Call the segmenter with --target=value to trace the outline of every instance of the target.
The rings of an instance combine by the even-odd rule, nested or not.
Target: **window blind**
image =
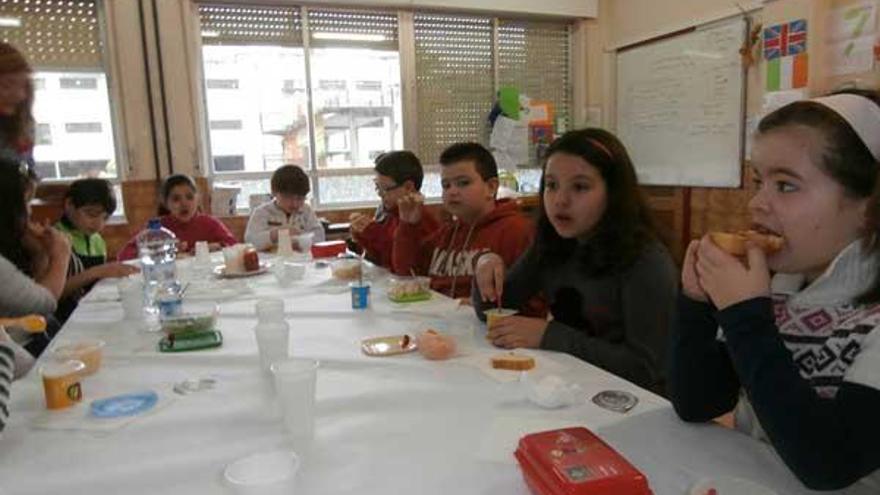
[[[414,27],[416,66],[416,83],[418,114],[418,155],[425,164],[436,164],[443,149],[449,145],[461,141],[475,141],[487,142],[488,130],[487,117],[492,105],[494,92],[492,40],[493,32],[491,17],[417,13],[414,17]]]
[[[361,10],[313,9],[309,8],[308,13],[310,43],[312,47],[348,47],[398,50],[398,18],[397,13]]]
[[[41,69],[103,69],[103,45],[101,37],[97,0],[0,0],[0,16],[4,21],[0,31],[0,37],[21,51],[33,67]]]
[[[256,6],[251,6],[216,4],[199,4],[199,13],[201,25],[202,43],[208,45],[246,45],[250,44],[265,45],[302,46],[302,30],[300,7]]]
[[[566,129],[570,128],[571,108],[571,80],[569,72],[570,61],[570,27],[568,23],[560,22],[543,22],[516,20],[499,20],[498,35],[498,68],[499,86],[509,85],[517,87],[521,92],[534,99],[548,101],[553,104],[556,118],[562,122]]]

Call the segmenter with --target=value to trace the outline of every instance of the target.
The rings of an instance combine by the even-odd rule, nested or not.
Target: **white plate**
[[[394,335],[390,336],[378,337],[365,339],[361,341],[361,349],[364,354],[375,357],[396,355],[411,352],[417,349],[416,339],[408,335]]]
[[[715,495],[777,495],[777,493],[770,489],[751,481],[739,478],[726,477],[708,478],[701,480],[691,487],[689,495],[710,495],[713,488]]]
[[[269,264],[264,262],[260,262],[260,268],[254,271],[244,272],[227,273],[225,265],[220,265],[214,268],[213,273],[220,278],[245,278],[267,273],[269,268]]]

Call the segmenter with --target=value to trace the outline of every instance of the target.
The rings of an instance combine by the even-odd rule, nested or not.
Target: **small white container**
[[[279,450],[256,453],[230,463],[224,471],[224,476],[227,483],[238,495],[288,495],[293,493],[295,479],[300,465],[300,457],[292,450]]]

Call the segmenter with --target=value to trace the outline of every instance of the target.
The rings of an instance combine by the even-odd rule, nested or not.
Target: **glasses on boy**
[[[401,184],[387,185],[383,185],[377,182],[374,182],[374,187],[377,194],[381,195],[386,194],[399,188],[403,185]]]

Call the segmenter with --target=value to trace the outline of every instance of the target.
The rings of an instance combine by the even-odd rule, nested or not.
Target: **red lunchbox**
[[[334,257],[345,252],[346,250],[346,243],[340,239],[335,241],[330,241],[314,243],[311,247],[311,253],[314,258],[319,258]]]
[[[646,477],[617,452],[586,428],[575,427],[530,434],[521,438],[514,454],[518,461],[525,480],[534,495],[652,495]]]

